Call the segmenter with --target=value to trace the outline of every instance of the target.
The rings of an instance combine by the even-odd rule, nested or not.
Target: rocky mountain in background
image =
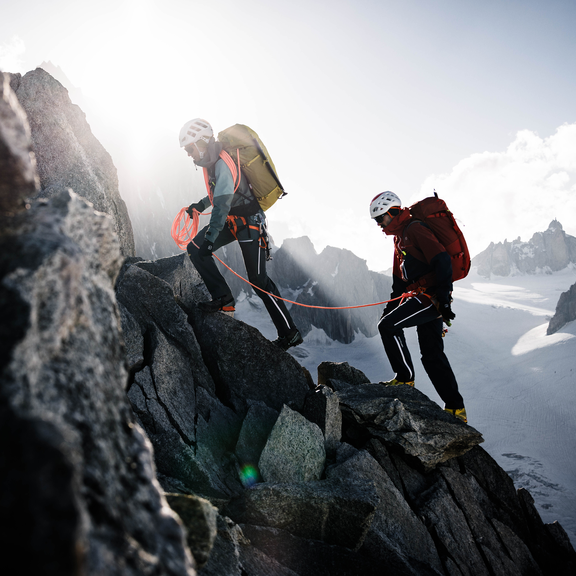
[[[287,239],[276,253],[270,267],[270,272],[280,285],[300,291],[295,301],[309,306],[328,307],[355,306],[385,301],[391,296],[391,277],[368,270],[366,261],[354,255],[351,251],[328,246],[318,255],[308,237],[297,239]],[[376,336],[378,316],[385,305],[377,307],[366,307],[343,310],[324,310],[320,308],[293,307],[292,312],[293,319],[305,336],[314,326],[323,329],[330,338],[345,343],[353,342],[355,334],[361,333],[368,337]]]
[[[119,238],[122,254],[126,256],[134,256],[134,239],[132,227],[126,206],[119,192],[117,172],[111,157],[92,133],[82,110],[71,102],[66,88],[40,67],[22,76],[18,74],[6,74],[13,92],[27,115],[41,188],[38,197],[49,197],[59,194],[61,190],[69,188],[92,203],[95,209],[110,215]]]
[[[550,320],[547,330],[548,335],[555,333],[568,323],[572,321],[576,320],[576,284],[573,284],[568,291],[562,293],[557,304],[554,316]]]
[[[476,266],[480,275],[488,277],[492,274],[499,276],[506,276],[517,273],[534,273],[549,270],[553,272],[564,269],[571,263],[576,263],[576,238],[565,233],[559,221],[553,220],[546,231],[535,233],[528,242],[524,242],[519,238],[511,242],[506,241],[495,244],[491,243],[489,247],[472,259],[472,265]]]
[[[576,553],[561,525],[543,523],[527,490],[516,490],[511,479],[481,447],[481,433],[450,415],[416,389],[372,384],[361,372],[344,363],[322,363],[318,368],[318,383],[289,355],[264,338],[256,329],[223,314],[204,314],[196,304],[208,294],[186,255],[151,261],[122,257],[114,220],[66,188],[45,199],[26,199],[36,191],[33,160],[23,112],[6,81],[0,99],[0,315],[0,550],[7,565],[16,564],[18,572],[54,575],[140,574],[260,576],[377,574],[402,575],[572,575],[576,570]]]

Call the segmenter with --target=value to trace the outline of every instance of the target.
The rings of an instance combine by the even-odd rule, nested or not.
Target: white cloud
[[[18,36],[14,34],[8,42],[0,45],[0,71],[16,73],[17,72],[22,73],[26,71],[22,69],[23,63],[21,56],[25,53],[26,49],[24,41]]]
[[[513,240],[519,236],[526,241],[536,232],[545,230],[554,218],[559,220],[568,234],[576,235],[576,123],[562,125],[552,136],[543,139],[530,130],[519,131],[513,141],[504,152],[486,152],[474,154],[458,163],[449,174],[433,175],[426,179],[421,189],[422,195],[429,195],[434,188],[445,199],[458,220],[464,224],[463,229],[473,255],[485,249],[491,241]]]

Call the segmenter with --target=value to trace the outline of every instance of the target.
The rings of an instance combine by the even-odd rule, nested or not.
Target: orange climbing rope
[[[176,244],[181,250],[185,250],[191,239],[195,237],[198,231],[199,223],[199,215],[206,215],[211,213],[199,213],[195,209],[193,212],[193,218],[191,219],[187,212],[187,207],[183,207],[179,212],[173,222],[171,230],[171,235]]]
[[[192,223],[190,222],[190,218],[186,211],[186,207],[181,209],[173,223],[172,228],[172,237],[181,250],[185,250],[187,245],[191,242],[198,248],[192,239],[196,236],[198,225],[198,212],[194,209]],[[407,298],[417,295],[418,291],[411,291],[403,294],[396,298],[380,302],[351,306],[332,307],[309,305],[283,298],[259,288],[236,272],[221,260],[214,252],[212,256],[218,260],[221,264],[236,276],[257,290],[275,298],[298,306],[310,308],[330,310],[335,310],[354,309],[382,305],[397,300],[401,300],[400,304]],[[184,225],[181,221],[184,216]]]
[[[191,222],[185,206],[179,212],[173,222],[171,232],[172,237],[177,245],[181,250],[185,250],[190,240],[196,236],[199,224],[199,213],[194,209]],[[237,149],[237,160],[238,170],[232,158],[226,151],[222,150],[219,157],[224,161],[230,170],[235,184],[234,192],[236,192],[240,183],[241,175],[239,149]],[[213,204],[213,194],[210,186],[208,172],[205,167],[203,171],[205,183],[210,201]],[[202,213],[203,216],[211,213]]]

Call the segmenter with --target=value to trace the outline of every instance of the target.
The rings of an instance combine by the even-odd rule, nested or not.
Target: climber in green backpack
[[[242,125],[236,125],[218,135],[218,141],[214,137],[212,127],[205,120],[197,118],[188,122],[182,127],[179,140],[181,146],[197,165],[203,168],[208,195],[190,206],[187,211],[192,218],[212,206],[209,224],[200,231],[187,246],[187,251],[192,262],[199,273],[212,297],[212,301],[199,303],[199,308],[206,312],[234,311],[234,299],[230,288],[215,264],[212,252],[237,240],[240,246],[249,280],[262,300],[278,332],[278,338],[273,342],[284,350],[301,344],[303,340],[275,284],[267,275],[266,263],[269,250],[264,210],[284,194],[264,147],[254,132]],[[247,159],[242,157],[246,151],[254,157]],[[261,179],[270,181],[261,186]],[[259,170],[253,170],[259,164]]]

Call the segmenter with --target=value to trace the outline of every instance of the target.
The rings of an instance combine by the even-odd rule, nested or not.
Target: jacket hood
[[[408,208],[403,208],[398,215],[394,217],[388,225],[383,230],[384,233],[388,235],[393,235],[395,236],[400,234],[408,222],[411,218],[410,212]]]
[[[212,138],[208,144],[204,157],[200,160],[194,162],[198,166],[208,168],[216,163],[223,148],[223,145]]]

